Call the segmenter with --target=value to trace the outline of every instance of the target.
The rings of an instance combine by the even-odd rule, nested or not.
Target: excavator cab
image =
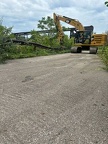
[[[91,39],[92,31],[76,31],[76,33],[74,39],[74,43],[77,44],[79,43],[84,44],[90,44],[91,43]]]

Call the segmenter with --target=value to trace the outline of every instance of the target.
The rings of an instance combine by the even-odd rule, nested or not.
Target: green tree
[[[6,49],[7,45],[8,47],[9,41],[13,36],[11,32],[12,31],[12,27],[7,28],[7,27],[2,25],[2,20],[0,20],[0,48],[2,49]]]
[[[47,18],[43,17],[42,18],[42,19],[37,22],[39,22],[38,27],[39,28],[41,28],[43,30],[50,30],[54,28],[55,26],[53,19],[51,17],[47,16]]]
[[[106,1],[105,4],[108,8],[108,1]]]
[[[12,46],[12,42],[10,41],[13,36],[11,32],[12,31],[12,27],[7,28],[7,27],[2,25],[2,19],[0,19],[0,61],[2,61],[2,59],[5,59],[7,54],[6,53],[11,46]]]
[[[49,30],[50,32],[49,31],[48,36],[52,37],[55,36],[55,24],[52,18],[48,16],[46,17],[48,18],[42,17],[42,19],[38,21],[38,26],[36,26],[42,30]]]
[[[57,39],[57,33],[56,26],[53,19],[51,17],[47,16],[47,18],[43,17],[42,18],[42,19],[38,21],[38,26],[36,26],[42,30],[49,30],[48,36],[50,39],[51,40],[53,39],[51,38]],[[67,28],[63,26],[64,27],[62,27],[64,31],[70,29],[68,28]],[[43,35],[46,35],[46,33],[43,33]]]
[[[42,37],[40,33],[34,30],[31,31],[31,36],[29,40],[30,41],[40,43],[42,43]]]

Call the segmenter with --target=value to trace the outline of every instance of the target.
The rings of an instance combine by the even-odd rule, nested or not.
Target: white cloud
[[[104,31],[108,30],[108,22],[107,18],[108,12],[108,8],[104,5],[104,1],[102,0],[80,0],[79,2],[75,0],[62,1],[62,0],[18,0],[0,0],[0,17],[3,17],[3,24],[7,26],[8,27],[13,26],[13,30],[14,32],[25,31],[29,31],[33,29],[37,29],[37,25],[38,21],[39,20],[43,17],[47,16],[51,16],[52,17],[54,12],[58,14],[68,16],[68,17],[77,19],[84,25],[93,25],[95,28],[95,32],[100,33],[104,32]],[[65,26],[69,27],[71,26],[67,25],[64,23]]]

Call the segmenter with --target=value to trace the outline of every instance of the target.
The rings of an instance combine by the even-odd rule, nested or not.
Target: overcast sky
[[[99,33],[104,33],[107,29],[108,31],[108,6],[107,8],[104,4],[105,0],[60,0],[0,0],[0,18],[3,18],[3,25],[9,27],[13,26],[13,32],[31,31],[32,30],[34,29],[37,30],[37,26],[39,19],[40,21],[42,17],[46,17],[49,16],[53,18],[53,13],[56,13],[60,15],[65,16],[72,18],[77,19],[85,26],[88,26],[93,25],[94,27],[94,32]],[[72,27],[64,23],[62,23],[63,26],[70,27]]]

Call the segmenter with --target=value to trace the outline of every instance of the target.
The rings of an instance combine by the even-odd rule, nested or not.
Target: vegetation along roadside
[[[37,46],[23,45],[16,44],[11,41],[11,39],[15,39],[15,35],[12,34],[12,27],[8,28],[2,25],[2,19],[0,22],[0,63],[2,63],[9,59],[25,58],[30,57],[40,56],[47,55],[62,53],[70,52],[70,48],[73,43],[73,39],[71,39],[66,35],[64,35],[63,46],[62,48],[57,38],[57,35],[55,25],[52,18],[48,17],[46,18],[42,18],[42,20],[39,20],[38,28],[39,28],[42,30],[49,30],[51,31],[47,34],[45,33],[41,33],[41,34],[34,30],[31,31],[31,36],[27,39],[23,39],[25,38],[21,36],[17,39],[24,41],[22,40],[29,42],[33,42],[49,47],[53,48],[51,49],[45,49]],[[54,48],[59,48],[55,50]],[[64,48],[65,46],[65,50]]]

